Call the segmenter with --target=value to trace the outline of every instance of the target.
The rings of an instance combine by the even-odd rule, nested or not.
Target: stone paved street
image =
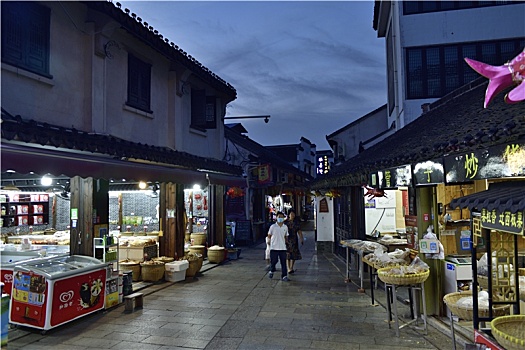
[[[93,315],[51,330],[44,335],[37,331],[24,328],[11,331],[8,349],[66,349],[70,350],[91,348],[108,349],[326,349],[334,350],[339,349],[452,349],[452,343],[447,335],[430,326],[426,337],[422,331],[407,327],[400,330],[400,338],[396,337],[394,329],[388,329],[386,309],[382,306],[371,306],[371,299],[367,294],[357,293],[357,286],[352,283],[344,283],[345,264],[332,254],[315,252],[314,231],[306,231],[307,242],[302,248],[303,259],[296,263],[297,272],[291,276],[292,282],[279,281],[280,271],[271,281],[265,271],[264,244],[250,248],[242,247],[241,259],[225,262],[220,265],[207,264],[197,278],[183,282],[157,284],[144,289],[144,309],[125,314],[123,306]],[[384,293],[380,288],[377,292],[379,302],[385,306]],[[406,314],[408,309],[403,305],[401,312]]]

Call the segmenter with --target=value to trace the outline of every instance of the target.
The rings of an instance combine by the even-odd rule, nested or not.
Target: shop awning
[[[6,144],[2,144],[1,155],[1,173],[11,170],[21,174],[27,174],[31,172],[38,174],[64,175],[70,177],[79,176],[83,178],[90,177],[105,179],[122,179],[140,181],[148,181],[171,182],[183,184],[193,184],[197,183],[205,185],[207,182],[206,173],[178,168],[120,160],[107,157],[98,157],[88,154],[56,151],[49,149],[35,148]]]
[[[505,182],[491,183],[488,190],[483,191],[451,200],[450,207],[453,209],[460,208],[462,209],[467,208],[472,211],[481,212],[482,208],[489,211],[496,210],[499,212],[504,212],[508,211],[512,213],[521,212],[525,211],[525,181],[507,181]]]
[[[210,182],[210,184],[230,186],[231,187],[238,187],[243,188],[248,187],[247,182],[245,178],[239,176],[227,175],[217,174],[213,173],[209,173],[208,178]]]

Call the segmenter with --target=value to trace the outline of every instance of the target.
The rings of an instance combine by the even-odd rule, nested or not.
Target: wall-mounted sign
[[[524,213],[522,212],[513,213],[509,211],[500,212],[496,209],[489,211],[486,209],[481,209],[481,226],[484,228],[496,230],[518,234],[523,235],[524,231],[524,222],[523,224]]]
[[[410,165],[406,165],[395,168],[392,168],[380,171],[377,172],[379,188],[393,189],[402,186],[410,186],[412,176],[411,169]]]
[[[327,213],[329,212],[329,208],[327,199],[326,198],[322,198],[319,203],[319,212],[322,213]]]
[[[378,174],[374,172],[369,175],[369,181],[368,183],[370,186],[375,188],[378,187]]]
[[[444,160],[444,164],[447,183],[452,183],[465,182],[482,179],[508,177],[521,176],[525,175],[525,145],[521,144],[507,144],[505,145],[494,146],[484,150],[478,150],[461,154],[448,156]]]
[[[264,164],[266,165],[261,165],[257,167],[257,171],[258,181],[259,184],[266,184],[270,182],[271,182],[271,168],[269,164]]]
[[[415,185],[426,185],[443,183],[445,182],[443,160],[430,160],[425,162],[417,163],[414,167],[414,179]]]
[[[327,174],[330,170],[330,164],[329,157],[326,155],[322,156],[319,156],[317,159],[317,174],[319,175],[323,175]]]

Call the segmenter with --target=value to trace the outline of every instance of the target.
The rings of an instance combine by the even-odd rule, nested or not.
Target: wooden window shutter
[[[49,75],[50,35],[50,9],[46,7],[36,4],[27,2],[2,2],[2,61],[47,77],[52,77]]]
[[[191,126],[198,129],[206,129],[206,97],[205,90],[191,89]]]
[[[207,96],[206,99],[205,115],[206,127],[208,129],[215,129],[217,128],[216,115],[216,97],[214,96]]]
[[[27,59],[27,63],[30,68],[37,71],[48,72],[49,42],[49,32],[50,28],[49,17],[49,8],[39,8],[31,8],[30,12],[32,12],[30,16],[33,20],[28,23],[28,36]]]
[[[129,53],[128,58],[128,97],[127,104],[131,106],[147,112],[151,112],[150,102],[151,104],[151,65],[144,62]]]

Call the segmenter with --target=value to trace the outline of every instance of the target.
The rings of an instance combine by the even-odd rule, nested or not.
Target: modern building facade
[[[385,38],[387,70],[388,96],[388,125],[395,123],[397,129],[402,128],[419,117],[429,104],[461,86],[470,82],[480,76],[463,61],[465,57],[498,66],[512,58],[525,46],[525,3],[521,1],[375,1],[373,27],[380,38]]]

